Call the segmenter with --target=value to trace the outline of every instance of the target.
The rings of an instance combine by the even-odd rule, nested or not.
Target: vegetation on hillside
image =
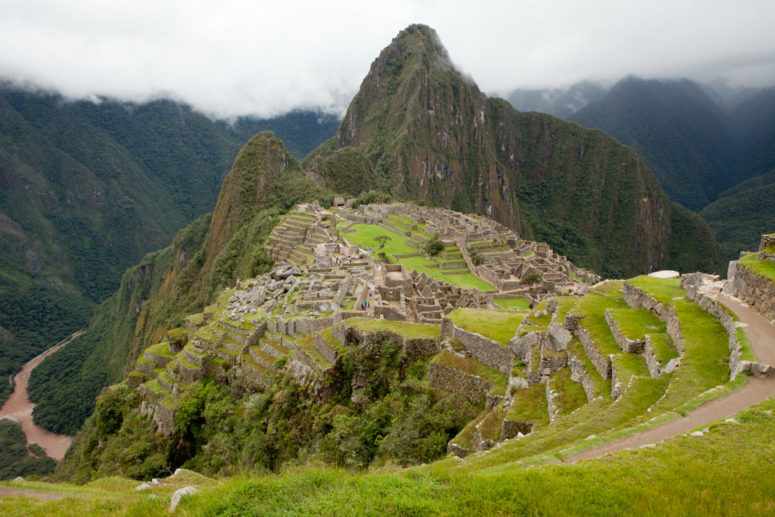
[[[0,480],[12,479],[18,476],[22,477],[52,474],[56,465],[56,461],[47,456],[42,448],[36,444],[28,444],[24,433],[19,424],[10,420],[2,419],[0,423]]]
[[[0,347],[0,376],[7,377],[33,356],[86,325],[92,309],[117,289],[123,272],[149,252],[168,245],[174,233],[196,217],[212,209],[222,179],[242,144],[261,129],[275,129],[300,157],[333,133],[338,119],[318,113],[298,112],[271,119],[239,119],[233,124],[213,121],[185,106],[164,99],[143,104],[121,103],[112,100],[68,102],[56,94],[27,91],[4,84],[0,98],[0,243],[0,326],[10,345]],[[0,404],[8,394],[8,384],[0,384]]]
[[[138,392],[120,386],[109,389],[99,398],[96,410],[83,427],[57,474],[59,479],[83,482],[101,476],[122,475],[142,479],[161,476],[181,466],[206,474],[232,475],[242,472],[265,472],[311,460],[322,460],[333,465],[354,468],[387,463],[406,465],[431,461],[446,453],[446,444],[475,415],[477,408],[453,394],[430,389],[424,379],[427,373],[427,361],[408,362],[398,346],[390,340],[363,347],[348,347],[330,375],[327,388],[335,394],[326,404],[315,403],[289,374],[278,374],[267,393],[247,393],[221,385],[217,378],[191,384],[184,389],[175,419],[176,434],[168,439],[154,433],[154,422],[140,413]],[[369,378],[365,389],[355,394],[353,386],[355,378]]]

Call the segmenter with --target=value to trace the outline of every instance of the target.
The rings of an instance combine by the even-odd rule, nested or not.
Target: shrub
[[[542,279],[541,275],[536,273],[535,273],[528,275],[523,278],[522,281],[523,284],[528,284],[528,285],[537,283],[541,281]]]
[[[443,250],[444,246],[438,234],[433,235],[426,245],[425,248],[426,253],[431,256],[436,256],[440,254]]]

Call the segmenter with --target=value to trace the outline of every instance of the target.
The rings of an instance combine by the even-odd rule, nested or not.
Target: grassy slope
[[[539,514],[564,515],[762,515],[775,511],[775,469],[769,459],[775,454],[775,442],[769,439],[775,420],[775,401],[770,400],[737,416],[738,423],[715,423],[704,436],[681,436],[651,448],[621,452],[609,457],[574,464],[521,469],[516,465],[472,470],[457,462],[406,471],[387,469],[362,475],[334,469],[305,468],[290,470],[283,474],[256,478],[234,478],[182,501],[180,510],[189,515],[437,515]],[[62,501],[43,503],[31,500],[5,499],[0,506],[6,514],[44,515],[61,514],[98,515],[110,510],[119,515],[164,515],[171,488],[153,489],[158,498],[131,490],[138,483],[112,478],[82,487],[59,485],[43,487],[35,483],[25,483],[19,486],[69,493],[73,496]]]

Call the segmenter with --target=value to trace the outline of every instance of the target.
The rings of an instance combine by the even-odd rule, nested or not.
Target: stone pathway
[[[30,360],[14,378],[15,382],[15,390],[0,409],[0,418],[7,417],[12,420],[19,422],[26,436],[28,443],[35,443],[43,448],[48,456],[56,460],[61,460],[69,447],[72,437],[53,433],[33,424],[32,413],[35,406],[28,398],[27,387],[30,375],[33,369],[48,356],[54,353],[85,332],[82,330]]]
[[[678,417],[658,426],[627,437],[594,447],[565,458],[565,463],[595,458],[619,451],[650,445],[677,435],[728,417],[759,403],[775,395],[775,379],[749,378],[745,386],[726,396],[711,401],[687,413],[686,417]],[[758,313],[744,305],[737,299],[724,294],[716,294],[717,299],[731,309],[746,326],[745,330],[751,342],[758,361],[769,364],[775,364],[775,326]]]

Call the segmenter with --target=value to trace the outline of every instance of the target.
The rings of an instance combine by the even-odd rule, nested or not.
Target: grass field
[[[348,241],[359,246],[373,248],[375,252],[380,250],[380,243],[374,240],[381,236],[389,237],[382,250],[396,262],[404,264],[409,271],[415,270],[425,274],[437,280],[446,282],[461,288],[474,288],[485,291],[495,290],[493,286],[469,272],[461,274],[444,274],[445,270],[438,267],[438,263],[423,256],[403,258],[397,258],[396,255],[405,255],[423,252],[421,244],[419,249],[408,244],[408,237],[378,225],[356,224],[352,228],[353,232],[348,232],[343,234]],[[458,262],[459,258],[451,261]]]
[[[503,309],[509,309],[521,311],[526,311],[530,310],[530,303],[524,296],[519,298],[493,298],[493,302]]]

